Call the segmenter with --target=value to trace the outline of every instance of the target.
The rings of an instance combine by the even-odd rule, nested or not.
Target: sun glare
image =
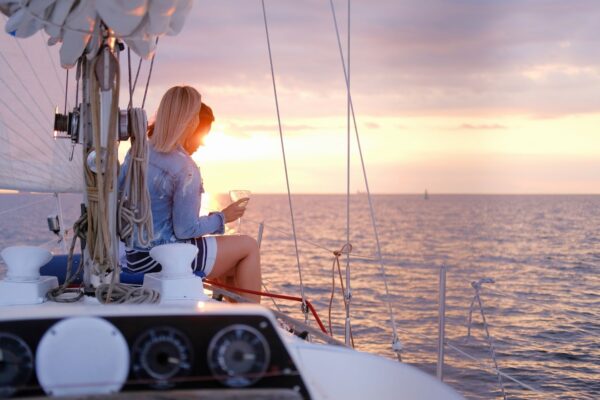
[[[230,135],[225,133],[221,130],[216,129],[212,131],[204,140],[204,146],[199,149],[194,153],[193,157],[196,162],[203,161],[233,161],[263,159],[272,157],[272,152],[273,142],[272,138],[258,134],[243,137]]]

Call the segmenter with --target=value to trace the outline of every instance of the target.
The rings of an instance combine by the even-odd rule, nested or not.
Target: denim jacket
[[[180,147],[169,153],[156,152],[149,144],[149,161],[147,173],[147,179],[148,189],[150,194],[154,236],[150,248],[161,244],[178,242],[208,234],[224,234],[224,215],[220,212],[212,213],[208,216],[199,216],[201,195],[204,191],[202,179],[199,169],[190,156]],[[130,153],[128,153],[121,168],[119,176],[119,191],[123,190],[127,165],[130,161]],[[148,250],[143,246],[137,241],[137,232],[133,233],[133,248],[139,250]]]

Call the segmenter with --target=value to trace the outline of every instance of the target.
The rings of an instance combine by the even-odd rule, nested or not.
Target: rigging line
[[[56,61],[53,59],[52,54],[50,51],[50,47],[45,39],[44,35],[42,30],[39,31],[40,35],[39,35],[42,40],[43,46],[46,50],[49,59],[57,79],[56,81],[60,90],[62,90],[62,87],[66,85],[65,84],[60,77],[60,75],[56,66]],[[67,79],[68,81],[68,76]]]
[[[12,212],[28,207],[44,202],[45,202],[49,200],[50,199],[46,197],[44,199],[32,202],[22,205],[17,206],[13,208],[6,210],[0,211],[0,215],[4,215],[4,214]]]
[[[377,255],[379,259],[381,272],[384,279],[385,290],[387,299],[388,309],[392,323],[392,327],[394,335],[394,340],[398,339],[396,328],[396,323],[387,280],[387,276],[381,253],[381,247],[372,199],[368,182],[360,141],[350,89],[349,75],[346,70],[337,21],[333,0],[330,0],[330,4],[335,28],[338,46],[346,84],[348,93],[348,99],[353,121],[360,158],[363,175],[367,192],[371,218],[377,249]]]
[[[68,115],[67,112],[68,93],[68,87],[69,75],[69,71],[67,68],[66,73],[66,81],[65,90],[64,109],[64,115]]]
[[[24,125],[41,140],[41,142],[45,144],[48,149],[52,150],[52,146],[49,145],[45,137],[40,134],[37,130],[33,128],[20,116],[0,97],[0,102],[4,107],[6,109],[20,121]],[[3,118],[3,125],[10,129],[14,133],[17,135],[22,135],[15,129],[6,123],[5,118]],[[38,150],[43,152],[45,150],[35,146]],[[39,145],[35,140],[32,144],[35,145]]]
[[[32,128],[29,124],[24,121],[23,117],[17,114],[13,109],[14,108],[10,106],[0,97],[0,102],[20,121],[34,133],[42,142],[47,143],[47,137],[42,133],[38,133],[38,131]],[[29,108],[27,106],[24,102],[4,80],[0,75],[0,80],[7,88],[13,95],[16,100],[20,103],[22,107],[26,110]],[[48,129],[53,125],[48,118],[47,121],[49,125],[45,126],[39,121],[34,113],[30,113],[30,115],[38,124],[42,128],[42,132]],[[68,148],[62,147],[65,156],[69,155],[68,154]],[[48,145],[49,150],[54,148],[52,146]],[[46,114],[40,109],[40,112],[44,115]],[[18,133],[13,128],[13,132]]]
[[[133,80],[132,93],[132,99],[136,89],[137,84],[141,69],[143,59],[141,58],[143,57],[139,57],[139,60],[137,69],[134,81]]]
[[[11,113],[31,130],[34,131],[34,129],[30,127],[26,122],[25,124],[23,117],[19,115],[15,112],[14,107],[10,106],[0,97],[0,100]],[[20,98],[4,80],[1,76],[0,78],[0,82],[2,82],[13,95],[15,98],[21,105],[24,109],[28,108],[26,104]],[[35,120],[42,130],[50,129],[50,126],[44,126],[36,117],[32,112],[30,116]],[[49,119],[48,121],[49,125],[50,123]],[[42,138],[44,137],[39,137]]]
[[[131,50],[129,46],[127,48],[127,55],[128,75],[129,99],[128,108],[129,110],[132,106],[132,98],[133,94],[132,85],[131,62]]]
[[[29,57],[21,45],[20,41],[15,37],[14,38],[14,39],[23,55],[27,61],[30,68],[43,91],[49,103],[51,108],[55,105],[54,104],[47,91],[39,76],[35,70],[31,61]]]
[[[0,58],[2,58],[16,78],[16,81],[20,83],[23,88],[37,107],[41,115],[47,116],[47,112],[43,111],[41,106],[37,100],[32,94],[24,83],[20,76],[16,72],[13,68],[11,64],[4,55],[0,49]],[[7,86],[13,95],[17,96],[13,90],[11,90],[10,86],[4,80],[0,75],[0,80]],[[46,121],[50,124],[51,122],[49,118],[46,118]]]
[[[0,176],[11,179],[15,181],[34,183],[38,184],[48,181],[49,175],[33,173],[32,168],[18,168],[22,165],[19,165],[18,167],[13,164],[9,164],[10,166],[10,171],[6,173],[1,171]],[[72,183],[59,176],[57,180],[61,180],[65,183]],[[23,176],[19,177],[15,177],[14,174],[15,172],[22,173]]]
[[[27,142],[30,144],[43,154],[45,150],[53,153],[56,146],[52,146],[49,142],[47,137],[45,137],[35,129],[30,126],[7,105],[0,97],[0,102],[7,109],[28,129],[36,136],[41,140],[37,141]],[[18,130],[9,124],[3,118],[2,124],[16,135],[22,137],[23,133]],[[15,142],[11,142],[13,146],[24,144],[20,141]],[[67,149],[59,145],[58,147],[66,154]],[[28,151],[25,153],[31,156],[35,159],[35,154]],[[38,145],[43,144],[45,148],[40,148]],[[20,148],[23,150],[26,148]]]
[[[273,89],[277,116],[280,140],[282,152],[285,174],[288,198],[294,242],[298,270],[299,276],[303,309],[305,320],[307,320],[306,296],[305,296],[299,252],[294,217],[289,179],[282,128],[277,92],[273,62],[268,28],[267,17],[264,0],[261,0],[263,15],[270,65]]]
[[[148,89],[153,69],[153,67],[157,51],[157,47],[159,39],[157,36],[155,43],[155,50],[152,56],[149,71],[147,78],[146,85],[142,102],[141,108],[144,108]],[[137,79],[136,77],[136,81],[137,83]]]
[[[346,208],[346,224],[346,243],[350,244],[350,186],[351,152],[350,107],[350,24],[351,17],[350,8],[351,0],[347,0],[348,8],[347,50],[348,54],[347,65],[348,74],[347,85],[347,185]],[[345,298],[346,319],[346,328],[345,341],[347,345],[349,344],[351,335],[350,314],[350,307],[352,295],[351,284],[350,251],[346,255],[346,293],[344,294]]]
[[[0,175],[1,178],[5,179],[5,188],[9,188],[8,186],[13,189],[20,190],[39,192],[49,192],[48,183],[47,176],[33,176],[33,178],[40,178],[37,180],[26,178],[21,177],[19,178],[15,178],[11,175],[6,175],[2,174],[4,175]],[[62,183],[68,187],[73,187],[72,182],[63,180],[63,181],[55,180],[53,185],[52,192],[56,192],[56,186]],[[21,172],[26,173],[30,171],[24,170],[18,170],[14,169],[14,172]],[[11,181],[15,184],[13,186],[9,185]]]
[[[4,152],[0,151],[0,155],[4,156],[0,162],[7,161],[7,165],[15,172],[23,172],[29,179],[30,177],[39,178],[45,180],[49,176],[48,173],[43,174],[39,174],[37,169],[32,168],[30,162],[21,158],[16,158]],[[60,173],[49,175],[56,179],[55,180],[69,183],[81,177],[75,173],[74,169],[61,169]],[[21,147],[25,144],[19,143],[13,143],[14,148],[20,150],[25,155],[35,160],[37,155],[35,152],[31,152],[31,148],[25,147]],[[15,168],[18,166],[22,166],[23,164],[27,164],[29,168]],[[19,180],[23,181],[28,179],[20,177]],[[70,173],[68,175],[64,172]],[[5,176],[11,176],[10,175],[3,175]]]

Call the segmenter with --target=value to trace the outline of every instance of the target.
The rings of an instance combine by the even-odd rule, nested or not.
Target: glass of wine
[[[251,191],[247,190],[230,190],[229,193],[230,198],[232,202],[236,202],[236,201],[244,199],[244,201],[239,202],[239,207],[246,208],[247,205],[250,199],[251,193]],[[241,218],[238,219],[237,232],[241,234]]]

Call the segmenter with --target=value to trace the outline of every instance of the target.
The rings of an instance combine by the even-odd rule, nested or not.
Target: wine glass
[[[235,202],[239,200],[245,199],[246,200],[240,202],[238,206],[245,209],[250,199],[251,193],[251,191],[247,190],[230,190],[229,193],[230,198],[232,202]],[[241,231],[241,218],[239,218],[238,221],[237,232],[240,233]]]

